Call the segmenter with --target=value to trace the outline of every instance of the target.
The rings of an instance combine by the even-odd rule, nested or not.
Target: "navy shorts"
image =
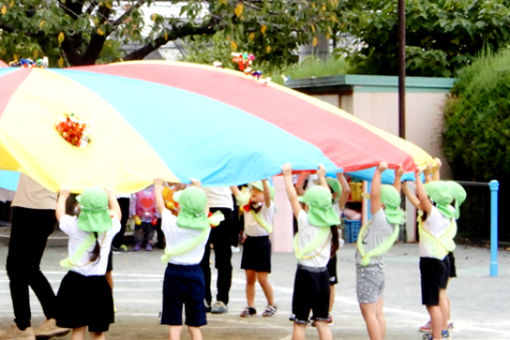
[[[207,324],[206,317],[206,312],[204,303],[205,291],[204,275],[199,264],[195,265],[178,265],[169,263],[166,268],[163,286],[163,308],[161,320],[161,324],[172,325],[183,325],[182,321],[183,305],[185,308],[185,324],[192,327],[198,327]]]
[[[329,275],[326,267],[321,268],[309,267],[298,265],[295,277],[293,297],[292,300],[292,315],[291,320],[299,324],[307,324],[309,319],[310,311],[312,311],[312,320],[321,321],[327,321],[329,316],[329,302],[330,294]]]
[[[271,272],[271,241],[269,240],[269,236],[265,236],[255,237],[248,236],[243,244],[243,250],[241,262],[241,268],[247,270],[254,270],[257,272]]]
[[[108,331],[110,324],[114,322],[114,312],[112,291],[104,275],[92,276],[84,276],[73,271],[69,271],[62,280],[57,295],[57,313],[56,318],[58,327],[71,328],[76,328],[84,326],[88,326],[89,332],[103,332]]]
[[[422,300],[422,304],[428,306],[435,306],[439,305],[439,291],[446,288],[450,272],[449,264],[448,257],[442,260],[422,257],[420,260],[421,286]]]

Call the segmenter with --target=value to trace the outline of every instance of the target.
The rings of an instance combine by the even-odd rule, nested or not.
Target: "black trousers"
[[[124,236],[126,228],[126,224],[128,220],[129,216],[129,214],[130,198],[125,197],[121,198],[118,198],[117,200],[119,204],[121,211],[122,216],[121,217],[121,228],[117,234],[115,236],[112,242],[112,246],[115,248],[119,248],[124,242]]]
[[[227,208],[209,208],[212,213],[218,210],[224,214],[225,220],[220,223],[217,227],[212,228],[205,250],[203,258],[200,264],[204,275],[205,285],[205,300],[210,305],[212,300],[211,287],[211,275],[210,262],[211,244],[213,245],[215,256],[215,267],[218,271],[217,276],[217,293],[216,300],[228,304],[229,300],[229,295],[232,279],[232,263],[231,265],[232,251],[231,247],[232,241],[233,215],[232,210]]]
[[[54,210],[32,209],[20,207],[13,207],[12,224],[6,268],[10,283],[10,288],[15,318],[15,322],[19,329],[23,330],[30,326],[31,314],[29,296],[29,286],[33,290],[40,302],[46,318],[55,318],[56,299],[55,294],[50,284],[40,269],[40,263],[49,235],[53,232],[56,221]]]

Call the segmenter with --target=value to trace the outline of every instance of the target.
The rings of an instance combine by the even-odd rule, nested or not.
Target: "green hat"
[[[467,196],[465,189],[458,183],[454,181],[447,181],[448,185],[450,189],[451,196],[455,201],[455,218],[459,218],[460,216],[460,206],[465,200]]]
[[[174,200],[180,204],[180,211],[177,220],[177,225],[182,228],[201,229],[207,228],[210,226],[205,211],[207,204],[207,199],[203,190],[194,186],[190,186],[184,190],[175,192],[174,195]]]
[[[308,219],[311,225],[318,227],[328,227],[340,224],[340,220],[338,216],[331,206],[332,195],[330,191],[323,186],[319,186],[315,185],[308,189],[303,196],[298,197],[299,201],[309,205]]]
[[[250,187],[253,187],[263,192],[264,190],[264,186],[261,180],[254,182],[249,184]],[[271,200],[273,200],[275,191],[273,186],[272,185],[268,183],[268,184],[270,191],[270,196]]]
[[[400,207],[401,201],[401,196],[393,185],[383,184],[381,187],[381,202],[384,206],[384,210],[388,223],[393,224],[403,224],[405,221],[405,214]]]
[[[112,221],[108,207],[108,196],[104,189],[97,187],[92,187],[87,189],[80,195],[76,197],[80,207],[80,212],[78,218],[78,229],[88,232],[104,232],[112,228]]]
[[[326,177],[326,180],[328,184],[337,195],[340,196],[342,193],[342,188],[338,180],[334,178],[330,177]]]
[[[424,185],[425,190],[431,201],[435,203],[437,208],[442,212],[444,216],[450,218],[454,217],[455,213],[450,207],[450,205],[453,200],[451,191],[451,187],[447,181],[437,180],[439,181],[435,181],[429,182]]]

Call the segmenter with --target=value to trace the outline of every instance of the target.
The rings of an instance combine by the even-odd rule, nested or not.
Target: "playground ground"
[[[499,252],[499,276],[489,277],[489,249],[460,245],[455,252],[457,261],[458,277],[452,281],[448,290],[452,305],[452,316],[455,325],[453,337],[457,339],[510,339],[510,252],[505,250]],[[158,249],[151,252],[129,252],[114,255],[114,293],[116,309],[116,321],[106,335],[108,339],[163,339],[167,337],[167,327],[159,325],[158,315],[161,309],[161,291],[164,266],[159,259],[163,251]],[[257,289],[256,304],[259,315],[248,319],[239,318],[239,313],[245,304],[244,285],[244,273],[239,267],[240,253],[233,255],[234,272],[228,313],[223,315],[208,314],[208,325],[202,328],[205,339],[273,339],[277,340],[290,339],[292,324],[288,319],[291,309],[291,300],[294,274],[296,262],[292,254],[273,253],[273,271],[270,276],[279,310],[273,318],[261,318],[260,313],[265,308],[265,300],[261,290]],[[385,257],[386,268],[385,313],[387,324],[387,339],[397,340],[422,339],[418,329],[428,318],[425,308],[420,305],[420,290],[418,260],[418,248],[416,244],[396,244]],[[366,331],[356,300],[355,289],[354,244],[348,244],[339,251],[338,271],[341,282],[336,286],[336,299],[333,311],[334,324],[331,328],[335,339],[367,339]],[[13,315],[8,280],[5,270],[7,246],[3,241],[0,245],[0,327],[7,327],[12,323]],[[41,266],[56,291],[65,272],[57,263],[66,256],[66,247],[61,243],[47,247]],[[31,292],[32,323],[37,326],[43,319],[42,310],[35,296]],[[308,327],[307,339],[317,339],[316,333],[313,327]],[[183,339],[189,339],[184,329]],[[71,339],[67,336],[60,339]]]

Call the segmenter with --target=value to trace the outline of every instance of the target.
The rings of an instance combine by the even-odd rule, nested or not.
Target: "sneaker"
[[[8,339],[25,340],[36,340],[35,335],[31,327],[26,328],[25,330],[21,330],[15,325],[13,325],[5,331],[0,332],[0,339],[5,339],[10,340]]]
[[[147,251],[152,251],[153,249],[152,244],[148,243],[147,242],[145,249]]]
[[[256,309],[252,307],[246,306],[242,311],[240,314],[240,317],[251,317],[257,314]]]
[[[228,309],[225,303],[221,301],[216,301],[211,307],[211,313],[218,314],[228,313]]]
[[[61,336],[65,335],[70,332],[70,328],[62,328],[57,326],[56,324],[56,320],[52,318],[47,320],[42,324],[33,330],[36,337],[46,337]]]
[[[274,315],[277,311],[277,306],[275,305],[267,305],[266,308],[262,314],[263,317],[270,317]]]
[[[431,327],[430,320],[418,329],[420,330],[418,331],[427,333],[431,332]],[[454,328],[454,324],[453,321],[449,321],[448,324],[448,329],[451,330]]]

